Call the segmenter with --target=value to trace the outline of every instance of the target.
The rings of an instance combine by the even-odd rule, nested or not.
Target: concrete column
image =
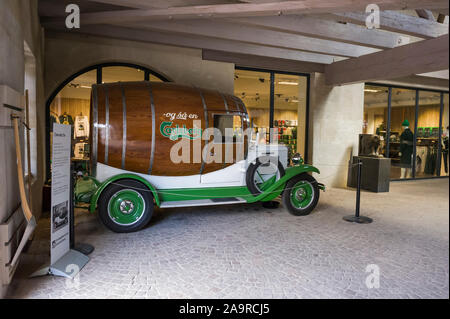
[[[311,75],[311,90],[309,144],[309,162],[319,168],[322,173],[316,177],[328,187],[345,187],[347,182],[348,164],[350,158],[352,154],[356,155],[358,148],[358,135],[362,132],[364,100],[364,83],[332,87],[325,85],[324,75],[320,73],[315,73]]]

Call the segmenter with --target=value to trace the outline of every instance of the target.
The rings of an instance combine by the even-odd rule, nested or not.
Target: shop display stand
[[[371,218],[364,216],[360,216],[360,203],[361,183],[361,179],[362,163],[361,159],[358,159],[358,163],[355,165],[358,165],[357,178],[357,183],[356,202],[356,206],[355,215],[348,215],[343,217],[344,220],[348,222],[353,222],[357,223],[364,224],[372,223],[373,220]]]

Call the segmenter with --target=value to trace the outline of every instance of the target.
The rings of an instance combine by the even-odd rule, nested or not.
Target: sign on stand
[[[70,222],[69,213],[70,209],[69,205],[70,201],[70,167],[71,145],[70,141],[71,137],[71,129],[70,125],[55,124],[53,132],[52,161],[52,175],[51,198],[51,264],[54,264],[70,250]]]
[[[75,250],[70,249],[70,241],[71,221],[70,214],[72,202],[71,197],[71,171],[70,167],[71,157],[71,125],[66,125],[53,123],[52,156],[51,205],[51,228],[50,226],[51,234],[50,245],[51,257],[50,266],[35,272],[32,276],[46,275],[48,274],[72,278],[76,276],[89,260],[87,256]]]

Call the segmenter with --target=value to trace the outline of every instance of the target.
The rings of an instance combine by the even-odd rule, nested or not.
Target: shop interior
[[[306,128],[307,92],[307,87],[308,77],[301,75],[272,72],[265,72],[257,70],[239,69],[235,69],[234,94],[241,99],[245,103],[254,132],[263,136],[268,143],[270,140],[270,127],[273,127],[278,134],[272,137],[278,140],[278,143],[288,146],[289,154],[291,156],[297,152],[303,155],[305,154]],[[271,115],[273,121],[271,126]]]
[[[365,91],[363,134],[374,134],[381,137],[380,154],[391,159],[391,179],[429,178],[439,176],[449,176],[448,153],[448,123],[449,117],[448,96],[447,92],[421,90],[373,85],[365,85]],[[402,140],[408,140],[408,135],[410,140],[402,145]]]

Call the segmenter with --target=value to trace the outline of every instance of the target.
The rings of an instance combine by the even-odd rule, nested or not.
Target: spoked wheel
[[[246,183],[248,188],[252,194],[256,196],[260,194],[266,190],[282,177],[284,176],[285,172],[284,168],[277,158],[268,156],[263,156],[256,159],[256,162],[251,164],[248,168],[246,178]]]
[[[98,210],[101,221],[110,229],[115,232],[134,232],[144,227],[151,219],[153,212],[153,197],[150,191],[144,184],[134,180],[129,179],[127,180],[120,180],[108,186],[102,193],[99,199]]]
[[[310,214],[317,204],[319,199],[319,190],[317,182],[313,177],[305,173],[294,177],[287,182],[285,190],[283,192],[282,198],[283,204],[288,210],[292,214],[297,216],[301,216]]]

